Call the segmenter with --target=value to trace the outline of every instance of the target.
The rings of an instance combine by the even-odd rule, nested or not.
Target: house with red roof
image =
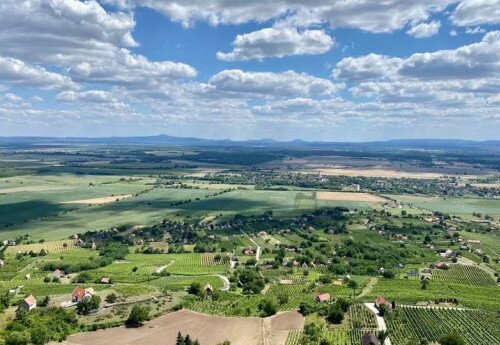
[[[28,311],[30,311],[36,308],[37,304],[37,300],[36,299],[33,295],[29,295],[20,302],[18,308],[21,309]]]

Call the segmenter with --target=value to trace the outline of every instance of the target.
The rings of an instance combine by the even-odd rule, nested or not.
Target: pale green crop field
[[[9,239],[21,235],[29,234],[33,239],[57,240],[66,238],[76,233],[92,230],[103,230],[121,226],[153,225],[165,218],[174,219],[186,217],[203,217],[219,215],[230,216],[237,214],[248,215],[255,215],[270,211],[279,216],[299,214],[319,208],[342,206],[351,209],[367,209],[375,206],[367,202],[315,200],[314,191],[294,190],[281,191],[271,190],[239,189],[217,195],[225,189],[239,187],[230,185],[198,184],[199,189],[191,188],[154,187],[155,179],[146,177],[131,177],[62,174],[54,175],[23,176],[0,179],[0,240]],[[70,201],[92,199],[120,195],[133,195],[126,199],[99,205],[64,203]]]
[[[82,203],[64,203],[66,202],[114,196],[135,194],[153,187],[149,184],[154,181],[148,178],[129,181],[121,180],[121,176],[105,177],[101,176],[69,175],[51,175],[47,176],[26,176],[0,179],[0,232],[4,226],[15,226],[25,222],[37,220],[48,217],[87,207],[89,205]]]
[[[408,195],[388,195],[389,197],[402,202],[411,204],[417,207],[440,212],[458,215],[470,215],[474,212],[478,212],[482,214],[488,214],[493,216],[500,215],[500,199],[490,199],[468,198],[446,197],[448,198],[436,197],[428,197]]]

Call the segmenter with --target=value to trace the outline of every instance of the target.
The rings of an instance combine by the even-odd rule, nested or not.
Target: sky
[[[0,136],[76,136],[89,137],[155,135],[160,134],[218,139],[227,138],[237,140],[272,138],[278,140],[366,141],[411,138],[471,139],[476,140],[500,139],[500,0],[184,0],[0,0]]]

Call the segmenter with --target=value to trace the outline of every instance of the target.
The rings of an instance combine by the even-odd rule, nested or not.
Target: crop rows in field
[[[405,344],[409,341],[413,341],[417,342],[424,338],[430,341],[437,341],[441,337],[451,331],[458,333],[468,345],[479,345],[500,344],[500,325],[494,314],[476,310],[468,310],[444,308],[404,307],[399,307],[394,314],[386,318],[392,342],[398,344]]]
[[[372,311],[371,311],[363,304],[352,305],[349,309],[349,317],[350,323],[352,328],[377,328],[377,324],[376,321],[375,316]]]
[[[11,279],[8,282],[11,287],[20,286],[18,285],[35,284],[41,284],[47,274],[44,274],[39,272],[35,273],[29,270],[20,273]],[[31,278],[27,279],[26,275],[29,275],[30,277]]]
[[[365,333],[369,331],[374,333],[374,330],[349,329],[346,328],[332,328],[325,332],[325,337],[329,342],[329,344],[336,345],[357,345],[362,343],[362,338]]]
[[[212,299],[206,299],[190,298],[185,300],[185,307],[192,310],[213,315],[226,316],[244,316],[257,315],[257,305],[262,298],[260,295],[250,295],[246,296],[227,293],[222,293],[217,301],[213,301]]]
[[[312,302],[314,297],[314,292],[307,291],[307,287],[304,285],[272,285],[264,296],[277,300],[281,296],[285,296],[289,299],[287,302],[279,307],[282,310],[289,310],[297,308],[301,302],[305,302],[307,301]]]
[[[303,331],[299,330],[291,330],[288,335],[287,338],[285,345],[300,345],[301,340],[303,333]]]
[[[201,266],[206,266],[223,265],[222,259],[215,261],[215,256],[218,254],[212,253],[205,253],[201,254]],[[219,254],[221,257],[226,254]]]
[[[497,286],[497,285],[493,278],[489,274],[479,267],[468,265],[452,264],[448,270],[432,269],[432,279],[437,281],[441,281],[447,283],[452,283],[468,285]]]
[[[23,244],[25,245],[8,246],[6,250],[6,254],[14,254],[18,252],[25,253],[32,251],[38,254],[42,249],[49,253],[62,253],[67,252],[76,248],[74,241],[67,239],[69,240],[50,241],[41,243]]]
[[[177,291],[182,290],[191,284],[191,283],[196,282],[203,286],[208,283],[215,289],[222,287],[222,281],[219,277],[215,276],[185,276],[171,275],[173,276],[163,277],[153,280],[148,284],[151,285],[156,286],[164,291],[168,290],[173,291]]]

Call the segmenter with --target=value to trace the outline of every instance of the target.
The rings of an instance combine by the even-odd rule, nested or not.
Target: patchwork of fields
[[[0,211],[8,215],[0,220],[0,226],[4,224],[4,229],[0,229],[0,240],[30,233],[31,238],[49,240],[65,238],[76,233],[91,230],[102,230],[123,225],[130,226],[155,224],[166,217],[179,218],[187,216],[200,217],[241,214],[245,215],[260,214],[270,210],[279,216],[297,214],[324,207],[344,206],[350,209],[371,209],[375,197],[367,199],[365,194],[346,197],[317,197],[315,192],[303,191],[272,191],[248,189],[241,189],[216,195],[223,190],[212,187],[208,189],[182,188],[153,188],[152,181],[147,179],[125,183],[118,178],[63,175],[60,181],[54,176],[39,178],[27,177],[26,185],[45,183],[48,187],[61,183],[63,190],[29,192],[23,191],[0,195]],[[18,177],[5,184],[19,184],[26,177]],[[35,211],[28,214],[24,211],[28,202]],[[130,192],[136,195],[125,198]]]

